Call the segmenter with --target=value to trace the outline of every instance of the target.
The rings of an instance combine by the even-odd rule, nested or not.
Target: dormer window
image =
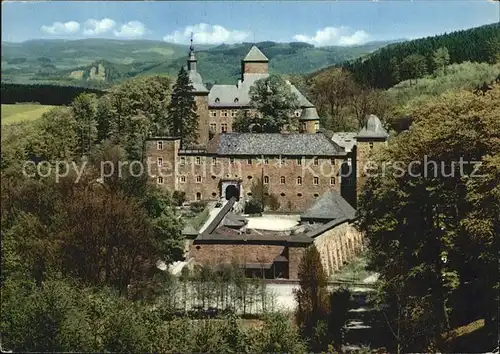
[[[220,103],[220,99],[218,97],[215,99],[215,103]]]
[[[238,98],[234,98],[234,101],[232,102],[237,103],[239,102],[239,99]]]

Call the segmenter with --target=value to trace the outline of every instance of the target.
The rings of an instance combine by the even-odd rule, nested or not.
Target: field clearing
[[[47,112],[56,106],[33,104],[1,104],[1,124],[5,125],[23,122],[28,121],[33,121],[41,117],[43,113]]]

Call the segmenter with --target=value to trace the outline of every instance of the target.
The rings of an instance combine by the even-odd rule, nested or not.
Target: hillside
[[[493,24],[456,32],[389,45],[376,51],[367,57],[344,63],[343,67],[351,71],[358,82],[376,88],[388,88],[404,80],[417,78],[433,72],[435,68],[433,56],[437,49],[445,47],[449,54],[449,64],[460,63],[467,61],[476,62],[494,62],[498,60],[500,55],[500,23]],[[415,60],[420,61],[418,71],[412,64]],[[408,60],[410,56],[413,61]]]
[[[95,82],[100,86],[138,75],[163,74],[176,75],[181,65],[184,65],[188,47],[159,41],[139,40],[132,41],[99,39],[87,39],[78,41],[55,40],[36,40],[19,43],[2,43],[2,82],[29,83],[37,82],[67,84],[83,84],[90,81]],[[309,73],[328,66],[351,60],[370,53],[392,42],[374,42],[359,46],[339,47],[324,47],[318,48],[305,43],[284,43],[266,42],[256,43],[269,58],[271,71],[286,74],[293,73],[298,74]],[[199,69],[206,83],[225,82],[235,82],[240,72],[240,62],[253,44],[249,43],[229,45],[221,45],[214,47],[196,46]]]

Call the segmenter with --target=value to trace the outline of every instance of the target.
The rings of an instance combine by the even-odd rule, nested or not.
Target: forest
[[[352,72],[356,81],[361,84],[377,88],[386,89],[404,80],[416,79],[433,72],[438,68],[440,61],[446,59],[449,64],[461,63],[466,61],[475,62],[486,62],[495,63],[500,49],[500,24],[497,23],[476,28],[394,44],[383,48],[370,55],[339,66]],[[440,48],[447,48],[447,53],[441,52],[436,57],[436,51]]]

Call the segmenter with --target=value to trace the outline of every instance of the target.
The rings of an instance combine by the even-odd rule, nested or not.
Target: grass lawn
[[[4,125],[23,122],[36,120],[42,116],[42,114],[50,110],[55,106],[44,105],[34,104],[1,104],[1,124]]]

